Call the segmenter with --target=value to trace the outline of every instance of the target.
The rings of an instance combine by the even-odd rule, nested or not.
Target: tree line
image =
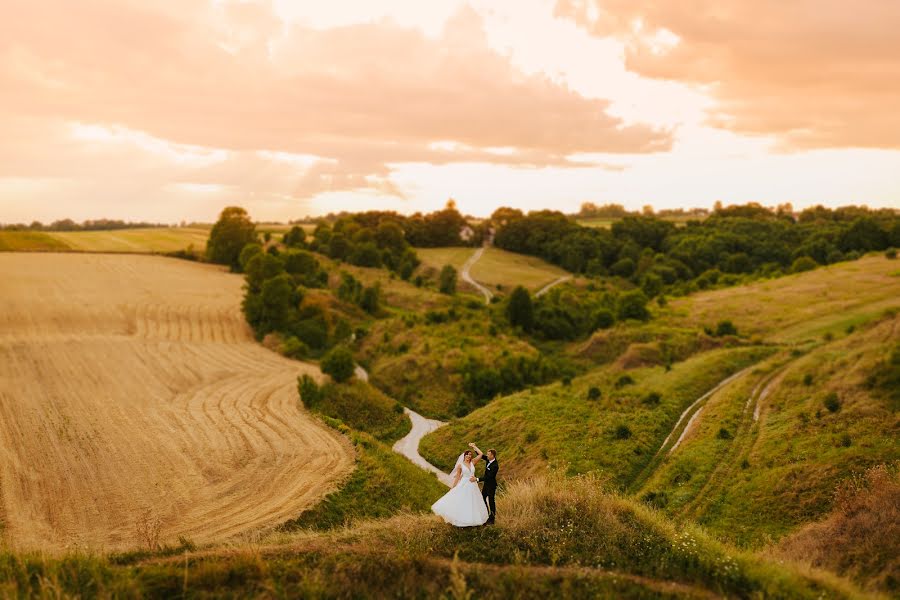
[[[510,251],[538,256],[573,273],[624,278],[639,286],[651,298],[663,292],[682,294],[721,283],[733,283],[743,275],[775,275],[857,258],[867,252],[900,246],[900,215],[889,209],[874,210],[863,207],[826,208],[819,206],[807,209],[796,215],[784,210],[771,210],[756,204],[722,207],[704,220],[688,220],[682,228],[655,215],[627,216],[613,223],[610,229],[581,226],[560,212],[543,210],[525,214],[515,209],[503,208],[495,212],[491,220],[497,228],[494,244]]]
[[[29,224],[20,223],[0,224],[0,230],[15,231],[95,231],[146,228],[160,228],[169,227],[170,225],[163,223],[140,222],[106,219],[86,220],[80,223],[68,219],[57,220],[45,225],[40,221],[34,221]]]

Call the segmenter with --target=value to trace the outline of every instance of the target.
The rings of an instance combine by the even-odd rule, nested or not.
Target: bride
[[[488,520],[489,514],[484,502],[475,477],[475,465],[481,458],[483,453],[472,443],[468,445],[478,453],[473,457],[473,450],[466,450],[458,459],[452,473],[453,477],[453,484],[447,493],[431,506],[432,511],[443,518],[446,522],[458,527],[481,526]]]

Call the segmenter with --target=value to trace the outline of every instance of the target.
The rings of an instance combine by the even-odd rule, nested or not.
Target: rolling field
[[[518,285],[522,285],[533,293],[550,283],[569,274],[569,273],[536,257],[514,253],[488,246],[480,259],[470,269],[471,277],[491,290],[509,291]],[[475,249],[467,247],[453,247],[449,248],[422,248],[416,249],[424,267],[438,271],[446,264],[450,264],[460,271],[468,258],[472,256]]]
[[[160,253],[182,250],[192,244],[196,250],[204,250],[210,230],[199,228],[147,228],[97,231],[44,232],[30,231],[0,231],[0,250],[15,251],[72,251],[95,252]]]
[[[798,343],[827,334],[841,335],[849,325],[857,326],[878,316],[889,308],[900,308],[900,261],[887,259],[882,255],[872,255],[853,261],[839,263],[807,272],[755,283],[696,294],[670,301],[671,310],[661,315],[667,324],[682,327],[714,326],[721,319],[731,319],[741,334],[764,337],[772,343]]]
[[[53,550],[78,548],[109,549],[144,546],[155,532],[168,543],[182,536],[198,542],[218,541],[292,519],[332,489],[353,467],[350,444],[309,416],[297,401],[296,376],[305,372],[320,376],[317,368],[283,358],[255,344],[239,310],[242,280],[215,267],[148,256],[0,253],[4,292],[0,297],[0,504],[0,531],[11,548]]]

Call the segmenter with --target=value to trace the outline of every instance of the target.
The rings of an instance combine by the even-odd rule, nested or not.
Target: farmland
[[[148,544],[148,537],[212,542],[277,525],[317,502],[352,470],[352,452],[348,442],[310,417],[297,403],[296,378],[301,372],[321,377],[316,367],[284,359],[256,344],[239,312],[241,279],[215,267],[149,256],[0,253],[0,269],[5,285],[0,301],[0,393],[0,519],[7,544],[18,549],[127,548]]]

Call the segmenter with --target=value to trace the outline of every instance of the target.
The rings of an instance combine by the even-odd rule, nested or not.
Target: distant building
[[[475,234],[475,231],[470,226],[466,225],[461,229],[459,234],[461,239],[466,242],[471,241]]]

